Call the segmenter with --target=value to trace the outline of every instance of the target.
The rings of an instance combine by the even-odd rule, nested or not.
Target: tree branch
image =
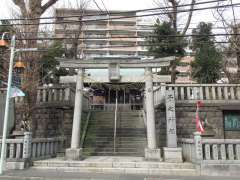
[[[175,0],[168,0],[171,5],[173,9],[173,13],[172,11],[171,15],[168,15],[172,23],[173,27],[177,33],[177,12],[178,8],[177,5],[178,7],[178,2]]]
[[[193,9],[196,1],[194,0],[192,0],[190,12],[189,11],[188,19],[182,32],[182,35],[185,35],[188,29],[189,28],[193,13]]]
[[[50,7],[55,4],[58,0],[48,0],[48,2],[47,2],[41,7],[42,11],[43,14],[49,7]]]
[[[13,0],[13,3],[17,6],[19,7],[23,17],[27,17],[27,10],[25,5],[25,1],[23,0]]]

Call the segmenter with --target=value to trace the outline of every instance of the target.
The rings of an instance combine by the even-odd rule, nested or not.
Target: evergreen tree
[[[214,36],[212,36],[212,24],[210,23],[200,22],[196,28],[192,30],[192,47],[190,47],[194,50],[198,49],[196,48],[201,48],[204,44],[208,44],[210,46],[214,46]]]
[[[175,61],[171,62],[171,63],[170,67],[164,68],[163,67],[160,73],[163,74],[171,74],[172,79],[172,83],[174,83],[176,78],[176,66],[178,62],[179,57],[180,57],[184,56],[185,52],[184,48],[187,44],[184,38],[180,36],[180,33],[175,30],[172,26],[172,23],[168,22],[165,21],[161,23],[158,19],[154,26],[154,30],[152,34],[147,39],[149,55],[151,55],[155,57],[155,58],[171,56],[175,56],[177,57]]]
[[[55,83],[58,81],[59,77],[59,76],[63,76],[68,74],[68,72],[63,68],[56,69],[58,68],[56,67],[60,64],[59,63],[55,58],[56,57],[61,57],[64,53],[64,49],[62,43],[58,41],[56,41],[48,47],[48,49],[47,53],[43,55],[40,62],[42,67],[41,78],[43,83]]]
[[[212,35],[211,37],[212,31],[212,26],[213,25],[202,22],[197,26],[197,29],[194,29],[192,33],[194,35],[193,38],[193,42],[192,46],[193,50],[195,50],[196,54],[195,57],[195,61],[193,61],[191,65],[192,67],[192,77],[199,83],[216,83],[217,80],[221,78],[222,57],[218,50],[215,46],[214,43],[214,39]]]
[[[161,21],[157,20],[154,26],[154,30],[150,37],[146,40],[149,44],[150,45],[148,49],[150,54],[157,58],[159,57],[174,56],[183,56],[185,52],[184,49],[184,48],[186,45],[186,41],[184,44],[184,39],[181,37],[179,37],[179,33],[175,31],[170,22],[165,22],[161,23],[159,22]]]

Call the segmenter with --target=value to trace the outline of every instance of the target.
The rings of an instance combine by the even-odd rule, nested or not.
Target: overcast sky
[[[153,0],[94,0],[99,4],[100,8],[104,10],[104,7],[102,3],[103,2],[108,10],[132,10],[150,8],[156,7],[156,4],[154,4]],[[213,10],[205,10],[203,11],[195,11],[191,22],[191,27],[193,28],[201,21],[209,22],[213,22],[214,26],[219,27],[223,25],[219,22],[215,23],[216,19],[213,16]],[[4,18],[8,18],[11,17],[12,11],[17,9],[13,4],[11,0],[0,0],[0,19]],[[78,0],[59,0],[57,4],[54,7],[68,7],[69,1],[73,4]],[[234,19],[232,17],[232,13],[231,8],[228,8],[228,10],[224,15],[230,19]],[[53,9],[49,10],[45,13],[45,16],[49,16],[53,15]],[[97,9],[96,5],[92,1],[89,8],[93,9]],[[215,4],[209,4],[205,5],[197,6],[198,7],[207,7],[217,5]],[[181,14],[181,18],[184,24],[184,17],[186,17],[186,14]],[[197,2],[204,2],[209,1],[211,0],[197,0]],[[240,3],[240,0],[233,0],[233,3]],[[240,16],[240,9],[236,7],[236,13],[237,11]],[[192,0],[181,0],[187,3],[191,1]],[[158,1],[162,1],[164,0],[160,0]]]
[[[100,8],[104,10],[104,7],[102,3],[103,2],[108,10],[131,10],[149,8],[156,7],[156,5],[153,1],[155,0],[94,0],[99,4]],[[3,18],[7,18],[11,17],[12,12],[13,8],[15,10],[17,9],[13,4],[11,0],[0,0],[0,15],[1,19]],[[210,10],[203,10],[205,11],[200,11],[194,12],[194,15],[192,21],[193,23],[201,21],[213,21],[215,20],[213,16],[212,15],[212,11]],[[73,4],[78,0],[59,0],[59,1],[55,6],[56,7],[67,7],[69,3],[68,4],[69,1]],[[90,8],[95,9],[97,9],[96,5],[92,2],[91,1]],[[48,15],[52,14],[53,10],[52,9],[45,13],[45,16]],[[204,5],[204,7],[210,6],[214,6],[214,4],[207,4],[209,5]],[[196,2],[200,2],[207,1],[209,0],[199,0]],[[234,3],[239,3],[239,0],[233,0]],[[182,1],[188,2],[191,0],[183,0]],[[228,14],[229,17],[232,14]],[[161,1],[163,0],[158,0]]]
[[[95,0],[104,11],[104,5],[103,7],[102,1],[103,1],[105,5],[108,10],[129,10],[140,9],[156,7],[156,6],[153,1],[153,0]],[[11,0],[0,0],[0,17],[3,18],[9,18],[11,15],[12,10],[10,9],[16,9],[13,4]],[[195,15],[193,19],[194,22],[203,21],[209,21],[213,20],[211,11],[209,10],[205,11],[199,12],[195,12]],[[67,7],[68,3],[68,1],[71,1],[73,3],[77,0],[59,0],[59,1],[56,6],[59,7]],[[95,4],[92,1],[91,6],[91,8],[95,9],[97,8]],[[206,0],[199,0],[202,1],[208,1]],[[49,10],[48,12],[45,14],[49,14]],[[190,0],[185,0],[186,2]],[[238,1],[240,0],[236,0],[234,1]],[[213,3],[211,6],[214,5]]]

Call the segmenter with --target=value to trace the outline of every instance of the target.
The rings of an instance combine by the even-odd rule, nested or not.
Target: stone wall
[[[74,110],[72,106],[67,107],[61,106],[63,107],[57,106],[49,106],[45,105],[47,106],[37,106],[34,111],[34,117],[33,121],[32,128],[33,137],[41,138],[54,137],[62,136],[66,137],[65,146],[68,147],[70,146],[72,130],[72,125]],[[21,129],[21,122],[23,118],[23,110],[24,112],[23,104],[19,105],[16,106],[16,113],[15,130],[15,134],[21,135],[20,134],[24,132]],[[83,112],[82,123],[82,129],[87,118],[87,112],[85,111]]]
[[[47,106],[36,106],[33,111],[34,116],[33,114],[32,127],[33,137],[54,137],[63,135],[67,135],[71,134],[72,125],[73,113],[73,107],[65,107],[49,106],[45,105]],[[24,104],[19,104],[17,105],[16,106],[16,116],[15,127],[15,131],[22,131],[22,124],[21,122],[23,118],[24,114],[23,115],[24,109]]]
[[[200,110],[200,115],[201,119],[207,118],[207,125],[205,129],[205,133],[203,135],[204,138],[214,138],[219,139],[223,138],[227,139],[236,138],[240,139],[240,131],[224,131],[224,127],[223,112],[220,105],[206,104]],[[178,138],[186,138],[193,137],[193,132],[197,131],[196,130],[195,118],[196,114],[196,106],[195,104],[191,104],[187,103],[189,104],[176,104],[176,116],[177,130],[177,134]],[[165,107],[163,106],[156,109],[156,129],[158,134],[158,138],[159,146],[162,147],[166,146],[166,118]]]

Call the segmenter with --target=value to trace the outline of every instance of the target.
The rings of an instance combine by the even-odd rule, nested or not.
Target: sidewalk
[[[64,172],[56,170],[41,170],[27,169],[29,170],[19,171],[11,171],[5,172],[5,174],[4,175],[0,177],[0,180],[239,180],[239,177],[203,177],[197,176],[195,177],[191,176],[187,177],[181,176],[178,177],[174,176],[151,176],[145,177],[147,176],[127,175],[123,175],[113,174],[115,175],[107,174],[95,174],[91,173],[85,174],[87,173],[68,172]]]

